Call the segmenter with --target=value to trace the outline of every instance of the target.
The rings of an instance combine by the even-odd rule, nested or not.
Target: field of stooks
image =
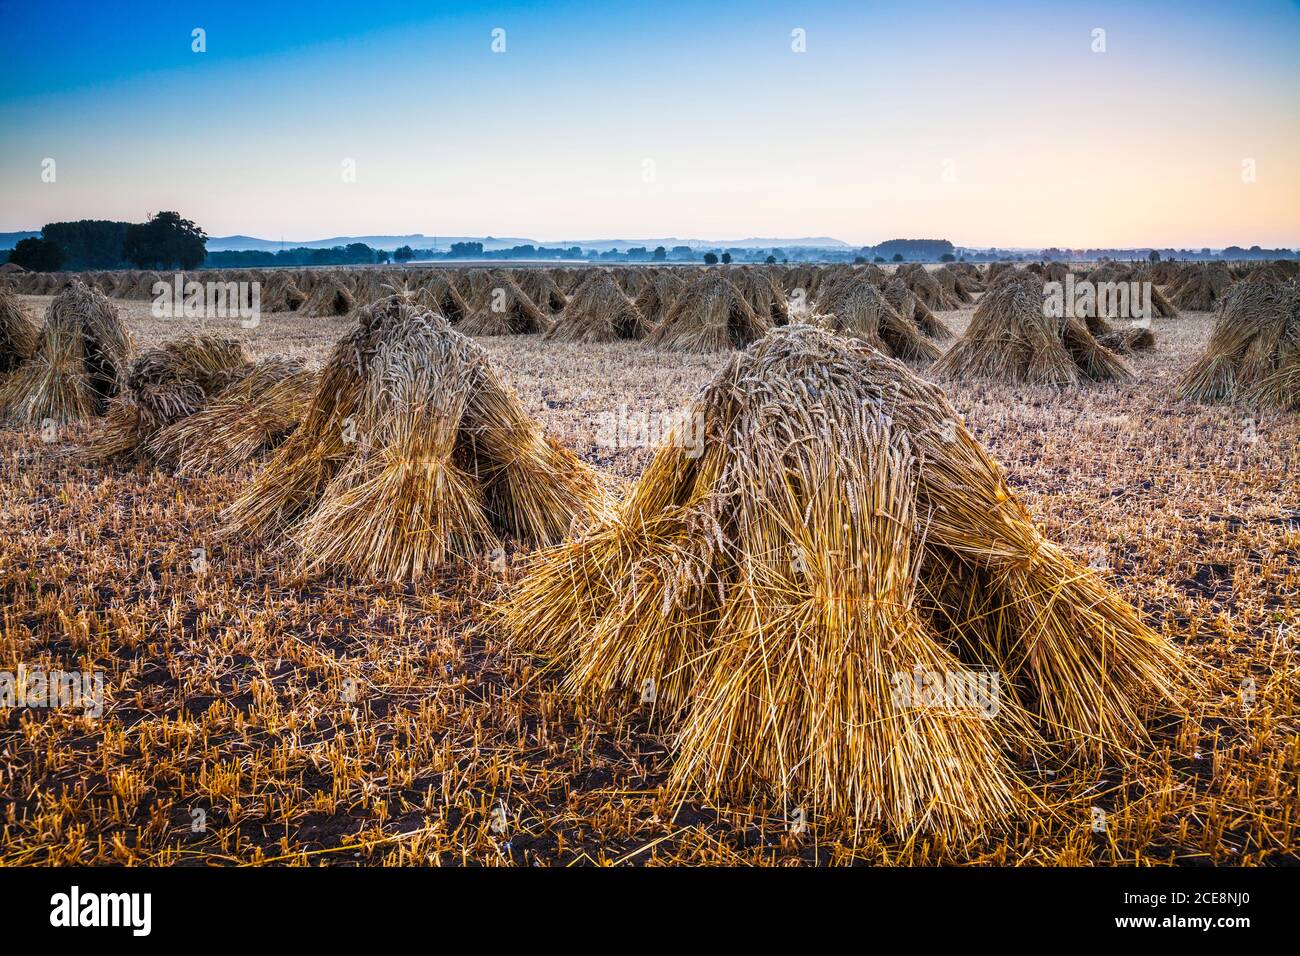
[[[2,274],[0,297],[0,864],[1033,864],[1282,864],[1300,856],[1300,468],[1300,298],[1294,264],[955,264],[944,266],[315,270],[164,276],[152,273]],[[156,284],[257,282],[259,315],[215,315],[206,293],[160,317]]]

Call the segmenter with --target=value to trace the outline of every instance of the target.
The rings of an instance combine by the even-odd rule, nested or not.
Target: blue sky
[[[829,235],[864,244],[896,236],[939,236],[970,244],[1300,244],[1300,9],[1295,2],[1191,3],[667,4],[327,3],[0,4],[0,230],[36,228],[48,220],[85,217],[138,219],[156,209],[177,208],[216,235],[236,233],[296,239],[378,232],[516,235],[546,240],[673,235],[718,238]],[[206,53],[191,50],[194,28],[206,30]],[[56,181],[41,182],[41,163],[56,160]],[[492,30],[505,30],[505,53],[492,53]],[[795,29],[805,31],[806,53],[791,49]],[[1106,52],[1093,51],[1097,28],[1105,30]]]

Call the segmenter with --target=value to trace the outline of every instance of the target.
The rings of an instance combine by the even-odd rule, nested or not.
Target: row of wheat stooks
[[[494,551],[506,537],[537,548],[487,618],[512,645],[549,660],[572,695],[646,700],[674,740],[669,788],[709,799],[774,799],[852,835],[874,827],[964,841],[1027,807],[1023,766],[1100,760],[1115,749],[1143,746],[1152,714],[1180,713],[1191,678],[1180,652],[1102,581],[1045,538],[941,392],[893,356],[918,359],[944,329],[917,309],[922,297],[901,282],[911,314],[876,306],[874,325],[857,302],[901,292],[894,276],[878,287],[871,269],[824,270],[799,280],[816,287],[817,321],[766,313],[689,408],[705,439],[696,445],[667,439],[626,498],[612,501],[593,468],[541,432],[480,347],[410,289],[361,307],[321,371],[276,357],[255,361],[234,341],[200,335],[136,354],[110,299],[77,281],[56,295],[38,329],[8,295],[0,299],[0,417],[18,423],[101,421],[85,451],[93,460],[139,458],[190,473],[227,469],[270,454],[224,516],[227,534],[286,545],[307,565],[402,581]],[[1043,323],[1044,276],[1012,269],[989,277],[968,333],[938,360],[941,369],[1014,381],[1076,381],[1125,368],[1083,319],[1065,315],[1056,329]],[[1296,408],[1300,309],[1295,281],[1255,276],[1224,289],[1207,355],[1181,379],[1185,396],[1260,401]],[[694,275],[647,334],[696,346],[716,335],[717,295],[728,300],[724,336],[758,313],[732,273]],[[631,298],[602,270],[570,292],[550,335],[591,289],[620,308]]]

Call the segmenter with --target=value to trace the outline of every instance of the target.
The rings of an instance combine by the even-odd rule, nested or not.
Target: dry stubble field
[[[44,444],[38,435],[0,429],[0,668],[104,670],[107,708],[98,722],[71,712],[0,710],[0,863],[323,863],[346,864],[795,863],[799,862],[1105,864],[1153,863],[1228,864],[1295,862],[1300,844],[1300,694],[1300,499],[1297,477],[1300,420],[1278,413],[1248,423],[1243,409],[1182,405],[1172,398],[1172,381],[1198,356],[1210,333],[1210,315],[1155,320],[1158,350],[1136,356],[1137,382],[1069,390],[979,385],[949,387],[949,395],[1050,535],[1103,572],[1154,623],[1211,668],[1192,700],[1192,719],[1159,725],[1153,747],[1091,767],[1023,767],[1033,788],[1022,814],[968,847],[899,835],[850,840],[817,827],[794,837],[779,806],[671,805],[659,793],[669,743],[628,698],[588,709],[558,695],[533,661],[510,654],[475,623],[477,607],[518,573],[488,560],[408,589],[294,571],[293,556],[216,538],[219,513],[247,475],[184,481],[150,469],[89,467],[75,461],[81,431]],[[480,339],[535,417],[620,485],[644,468],[650,450],[598,446],[599,415],[677,410],[724,360],[653,352],[633,343],[581,347],[527,337]],[[253,331],[221,326],[263,355],[278,352],[322,361],[348,321],[272,315]],[[146,302],[119,303],[140,346],[196,330],[198,321],[152,319]],[[942,316],[958,332],[969,322],[970,309]],[[31,314],[41,314],[49,298],[22,297]],[[1106,810],[1105,832],[1093,831],[1094,806]],[[208,566],[198,574],[192,556],[201,547]]]

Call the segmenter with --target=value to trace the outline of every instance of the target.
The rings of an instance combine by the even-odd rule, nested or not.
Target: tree
[[[667,251],[664,246],[661,245],[656,247],[653,253],[653,261],[665,261],[667,256]]]
[[[57,271],[66,259],[66,254],[60,245],[50,240],[42,238],[29,237],[18,242],[9,254],[8,261],[32,271],[45,272]]]
[[[896,263],[898,262],[902,262],[904,258],[901,253],[895,253],[892,257],[892,261]]]
[[[375,251],[365,243],[349,243],[344,248],[344,263],[371,263],[376,262]]]
[[[206,234],[193,222],[182,218],[176,211],[165,211],[155,215],[146,223],[134,224],[127,229],[123,243],[123,255],[138,268],[164,269],[174,267],[193,269],[201,265],[206,255]]]
[[[374,261],[380,264],[387,264],[390,260],[391,254],[386,250],[375,250],[374,257]]]
[[[873,259],[873,263],[883,263],[886,261],[884,257],[877,254]]]
[[[728,252],[724,252],[721,257],[722,264],[730,264],[732,261],[732,255]]]
[[[396,249],[393,254],[394,260],[398,262],[405,262],[415,258],[415,251],[407,244]]]
[[[854,257],[853,263],[857,265],[867,264],[867,260],[863,255],[859,255]]]
[[[706,265],[716,265],[719,260],[717,255],[712,252],[708,252],[703,255],[703,260]]]
[[[950,263],[956,261],[956,257],[951,253],[944,253],[940,258],[940,262]]]
[[[1156,249],[1152,249],[1149,254],[1148,258],[1151,263],[1156,263],[1160,262],[1161,258],[1160,254]]]
[[[873,247],[877,254],[888,256],[899,253],[908,259],[924,261],[936,261],[941,254],[955,252],[955,248],[950,240],[932,239],[891,239],[878,244]]]
[[[765,263],[769,265],[775,264],[777,261],[775,255],[768,255],[765,260]]]
[[[48,223],[41,229],[41,237],[58,244],[66,254],[67,258],[64,264],[68,270],[111,269],[126,266],[123,254],[124,238],[132,223],[126,222],[91,220],[75,221]]]

